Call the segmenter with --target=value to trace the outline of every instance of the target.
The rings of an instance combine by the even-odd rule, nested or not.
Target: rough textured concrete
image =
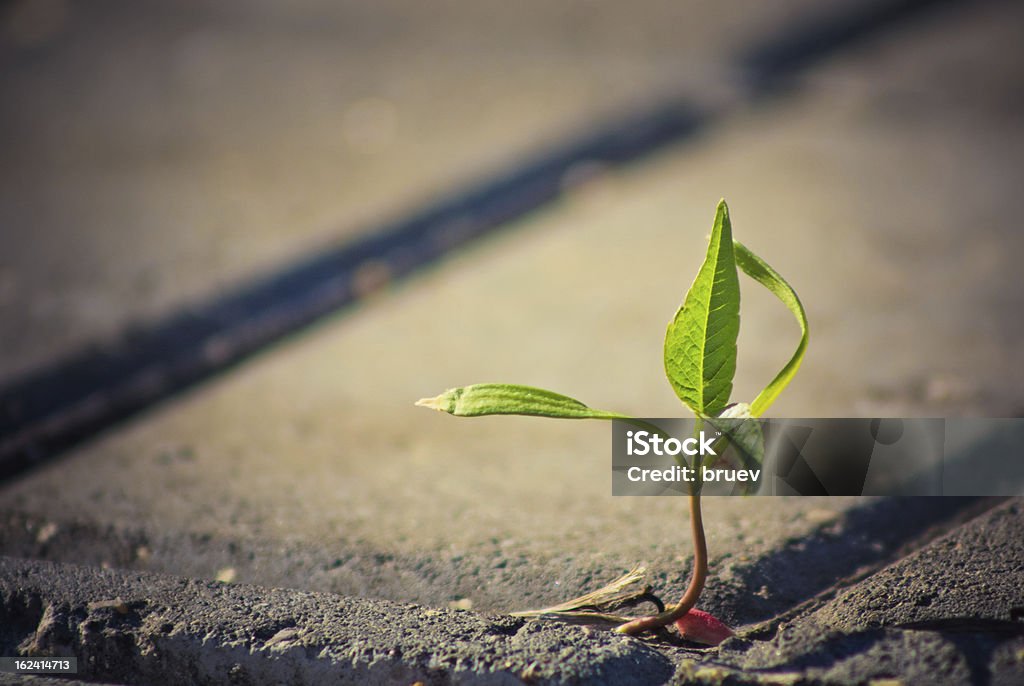
[[[5,559],[0,562],[4,621],[3,652],[9,653],[78,655],[80,676],[130,683],[202,684],[292,684],[507,683],[596,680],[608,683],[646,684],[666,682],[674,672],[671,661],[654,648],[638,640],[585,629],[375,601],[147,575],[128,575],[85,568]]]
[[[0,341],[0,382],[86,344],[101,344],[131,324],[143,323],[260,270],[347,238],[534,150],[578,132],[600,118],[677,89],[697,90],[724,75],[730,55],[754,37],[775,33],[818,3],[796,0],[753,6],[741,1],[705,7],[655,0],[631,4],[551,3],[435,3],[428,9],[406,0],[328,2],[307,0],[287,4],[194,2],[187,5],[109,1],[89,3],[26,1],[8,2],[0,16],[0,144],[0,315],[7,325]]]
[[[585,681],[599,683],[864,683],[873,679],[897,679],[904,683],[1016,683],[1024,674],[1024,592],[1018,580],[1024,560],[1024,503],[1019,498],[985,514],[905,559],[853,585],[823,594],[796,612],[745,631],[714,649],[695,650],[675,639],[641,640],[581,627],[313,593],[109,571],[0,558],[0,615],[4,620],[0,648],[6,654],[77,655],[82,676],[128,683],[325,683],[561,683]]]
[[[638,541],[632,550],[609,538],[600,550],[567,550],[552,553],[545,538],[534,542],[527,554],[512,541],[486,542],[470,548],[416,548],[338,539],[332,546],[318,545],[316,541],[226,537],[194,532],[159,531],[149,528],[36,518],[9,513],[0,524],[0,549],[13,556],[181,574],[197,578],[232,580],[415,602],[437,607],[469,602],[475,610],[506,612],[553,604],[594,589],[641,561],[647,564],[658,594],[668,602],[682,593],[690,569],[685,539],[658,548],[649,540]],[[791,502],[784,506],[763,504],[758,510],[722,507],[717,510],[726,516],[710,522],[713,544],[710,583],[701,604],[735,625],[764,621],[831,587],[836,581],[893,560],[904,548],[913,547],[993,502],[932,498],[870,501],[841,513]],[[740,513],[773,526],[757,540],[730,540],[725,533],[742,527]],[[784,527],[786,515],[796,520]]]
[[[1024,585],[1020,582],[1024,561],[1024,501],[1017,499],[973,521],[927,547],[855,585],[842,590],[813,609],[723,646],[718,658],[722,664],[741,667],[745,672],[803,671],[805,675],[847,683],[896,677],[908,683],[992,683],[1013,684],[1024,680]]]

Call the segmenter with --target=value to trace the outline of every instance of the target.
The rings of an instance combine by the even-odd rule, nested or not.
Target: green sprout
[[[668,328],[664,344],[664,366],[667,378],[678,398],[696,415],[696,433],[705,421],[724,431],[720,440],[733,445],[745,461],[761,462],[764,444],[754,422],[741,421],[762,415],[794,377],[802,361],[808,343],[808,326],[805,311],[795,291],[774,269],[742,244],[733,240],[728,208],[723,198],[718,205],[705,260]],[[792,357],[751,403],[730,403],[736,364],[740,314],[740,292],[737,268],[771,291],[796,318],[801,330],[801,339]],[[619,607],[632,599],[651,599],[649,587],[631,595],[623,590],[641,580],[642,570],[636,569],[598,591],[554,607],[520,614],[531,616],[558,616],[575,621],[595,620],[617,624],[616,632],[632,635],[658,630],[674,622],[686,636],[686,627],[705,624],[710,615],[694,609],[708,576],[708,554],[701,513],[701,483],[690,483],[689,502],[694,555],[690,582],[679,602],[654,615],[635,618],[617,616],[603,611],[614,603]],[[464,417],[504,414],[573,419],[619,420],[664,433],[643,420],[615,412],[594,409],[570,397],[538,388],[507,384],[478,384],[448,390],[437,397],[420,400],[417,405]],[[692,466],[699,475],[701,455],[694,455]],[[719,642],[724,634],[713,631],[714,638],[705,642]]]

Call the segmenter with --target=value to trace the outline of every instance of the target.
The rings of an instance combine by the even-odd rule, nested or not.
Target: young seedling
[[[744,460],[759,461],[764,452],[757,424],[741,420],[761,416],[793,378],[802,361],[808,341],[808,327],[805,312],[796,292],[776,271],[746,247],[733,240],[728,207],[723,199],[718,205],[705,260],[668,328],[664,343],[664,366],[667,378],[678,397],[696,415],[696,433],[706,421],[718,429],[726,428],[720,441],[730,441]],[[714,617],[695,608],[707,578],[708,556],[701,512],[701,483],[690,483],[689,503],[694,555],[690,582],[680,601],[655,615],[636,618],[622,617],[605,611],[631,600],[649,598],[649,588],[631,594],[624,590],[642,580],[643,570],[635,569],[602,589],[559,606],[522,614],[538,616],[559,616],[573,621],[615,622],[617,632],[631,635],[657,630],[674,622],[684,638],[715,645],[731,634],[731,630]],[[739,326],[740,293],[737,268],[770,290],[796,317],[802,336],[790,360],[750,404],[730,402],[736,363]],[[621,420],[661,433],[660,429],[629,415],[594,409],[573,398],[542,389],[512,384],[480,384],[451,389],[435,398],[421,399],[417,404],[461,417],[508,414],[555,418]],[[700,475],[701,457],[697,454],[690,465]]]

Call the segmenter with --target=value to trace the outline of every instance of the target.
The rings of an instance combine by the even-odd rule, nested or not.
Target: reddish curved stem
[[[689,585],[678,603],[664,612],[657,615],[638,618],[617,627],[615,632],[629,635],[633,635],[665,626],[682,617],[694,607],[703,589],[707,577],[708,561],[706,540],[702,520],[700,492],[690,494],[690,514],[694,551],[693,568]]]

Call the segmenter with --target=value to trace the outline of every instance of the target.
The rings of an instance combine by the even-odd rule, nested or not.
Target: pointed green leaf
[[[682,305],[667,329],[664,348],[665,371],[676,395],[699,416],[714,416],[724,409],[729,400],[736,363],[740,297],[729,214],[723,199],[719,204],[705,260]]]
[[[628,419],[625,415],[593,409],[575,399],[547,390],[512,384],[478,384],[450,389],[437,397],[422,399],[415,404],[458,416],[468,417],[490,415],[520,415],[576,419]]]
[[[743,272],[769,289],[790,311],[796,318],[801,330],[801,338],[795,352],[789,361],[769,384],[761,392],[751,404],[751,414],[756,417],[761,415],[774,401],[795,375],[800,366],[808,344],[808,325],[805,311],[799,298],[791,286],[771,267],[742,244],[735,242],[735,258],[738,265]]]

